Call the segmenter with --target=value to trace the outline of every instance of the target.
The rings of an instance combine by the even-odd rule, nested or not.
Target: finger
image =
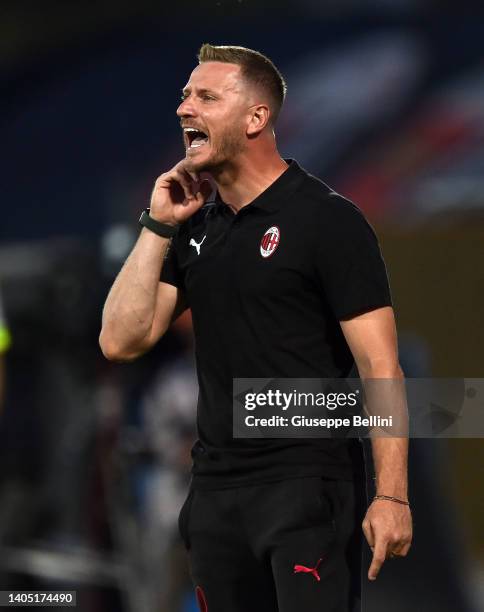
[[[386,558],[387,550],[387,541],[383,539],[377,539],[373,553],[372,561],[369,569],[368,576],[369,580],[373,581],[377,579],[376,578]]]
[[[200,180],[199,174],[194,170],[192,170],[188,164],[186,159],[182,159],[175,167],[175,169],[179,169],[181,171],[185,173],[189,176],[191,181],[196,182]]]
[[[176,168],[161,176],[157,181],[155,185],[155,189],[164,189],[169,188],[175,184],[180,187],[181,190],[185,199],[190,199],[194,197],[192,192],[191,185],[191,181],[181,172],[179,172]]]
[[[187,201],[183,206],[183,214],[184,218],[192,215],[199,209],[203,206],[204,202],[203,197],[199,194],[193,198]]]
[[[173,174],[173,180],[179,183],[183,190],[186,198],[188,200],[195,198],[193,182],[189,174],[181,169],[176,169]]]
[[[164,180],[171,182],[177,182],[182,188],[184,192],[186,197],[194,197],[194,192],[195,192],[193,179],[183,165],[184,164],[177,164],[174,168],[164,175]]]
[[[409,542],[399,545],[393,547],[391,552],[394,556],[403,557],[407,555],[409,550],[411,546],[411,542]]]
[[[373,552],[374,549],[374,535],[371,527],[371,523],[366,519],[365,519],[362,524],[362,529],[366,539]]]
[[[412,530],[408,531],[405,531],[399,534],[392,540],[391,545],[391,550],[394,554],[399,555],[406,554],[411,546],[412,540]]]
[[[184,169],[186,173],[190,176],[191,180],[195,182],[199,181],[199,176],[195,171]]]

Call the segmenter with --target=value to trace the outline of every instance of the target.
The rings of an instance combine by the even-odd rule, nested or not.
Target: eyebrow
[[[206,88],[202,88],[197,90],[197,93],[200,94],[208,93],[214,95],[221,95],[219,94],[213,90]],[[184,95],[191,93],[192,89],[189,87],[184,87],[180,92]]]

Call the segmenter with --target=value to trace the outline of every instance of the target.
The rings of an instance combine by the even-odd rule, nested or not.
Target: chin
[[[206,165],[206,160],[201,160],[199,161],[190,157],[186,156],[186,162],[185,166],[188,171],[193,172],[199,172],[204,170]]]
[[[210,155],[207,156],[202,154],[203,155],[186,156],[186,166],[189,171],[200,172],[205,171],[209,171],[213,169],[219,165],[214,157]]]

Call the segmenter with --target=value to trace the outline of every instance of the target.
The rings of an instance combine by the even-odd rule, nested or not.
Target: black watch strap
[[[146,208],[142,213],[139,219],[139,224],[153,232],[158,235],[162,237],[169,238],[173,237],[178,231],[178,226],[174,226],[161,223],[152,218],[149,214],[150,209]]]

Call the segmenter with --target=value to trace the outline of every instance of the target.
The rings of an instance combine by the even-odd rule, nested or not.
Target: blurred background
[[[262,2],[239,0],[164,3],[147,0],[98,0],[94,2],[26,1],[0,2],[1,171],[0,296],[0,589],[76,589],[81,612],[190,612],[196,610],[176,522],[188,486],[197,394],[189,313],[181,318],[153,351],[133,364],[111,364],[104,359],[97,344],[104,298],[137,237],[139,212],[147,206],[154,179],[184,156],[175,110],[201,43],[246,45],[270,56],[288,81],[288,97],[277,131],[279,149],[361,206],[378,233],[389,271],[399,331],[401,360],[406,376],[483,377],[484,373],[484,11],[483,2],[414,0],[266,0]],[[407,560],[387,563],[376,584],[365,583],[364,610],[377,612],[474,612],[484,609],[484,441],[478,440],[411,440],[410,493],[415,523],[414,545]]]

